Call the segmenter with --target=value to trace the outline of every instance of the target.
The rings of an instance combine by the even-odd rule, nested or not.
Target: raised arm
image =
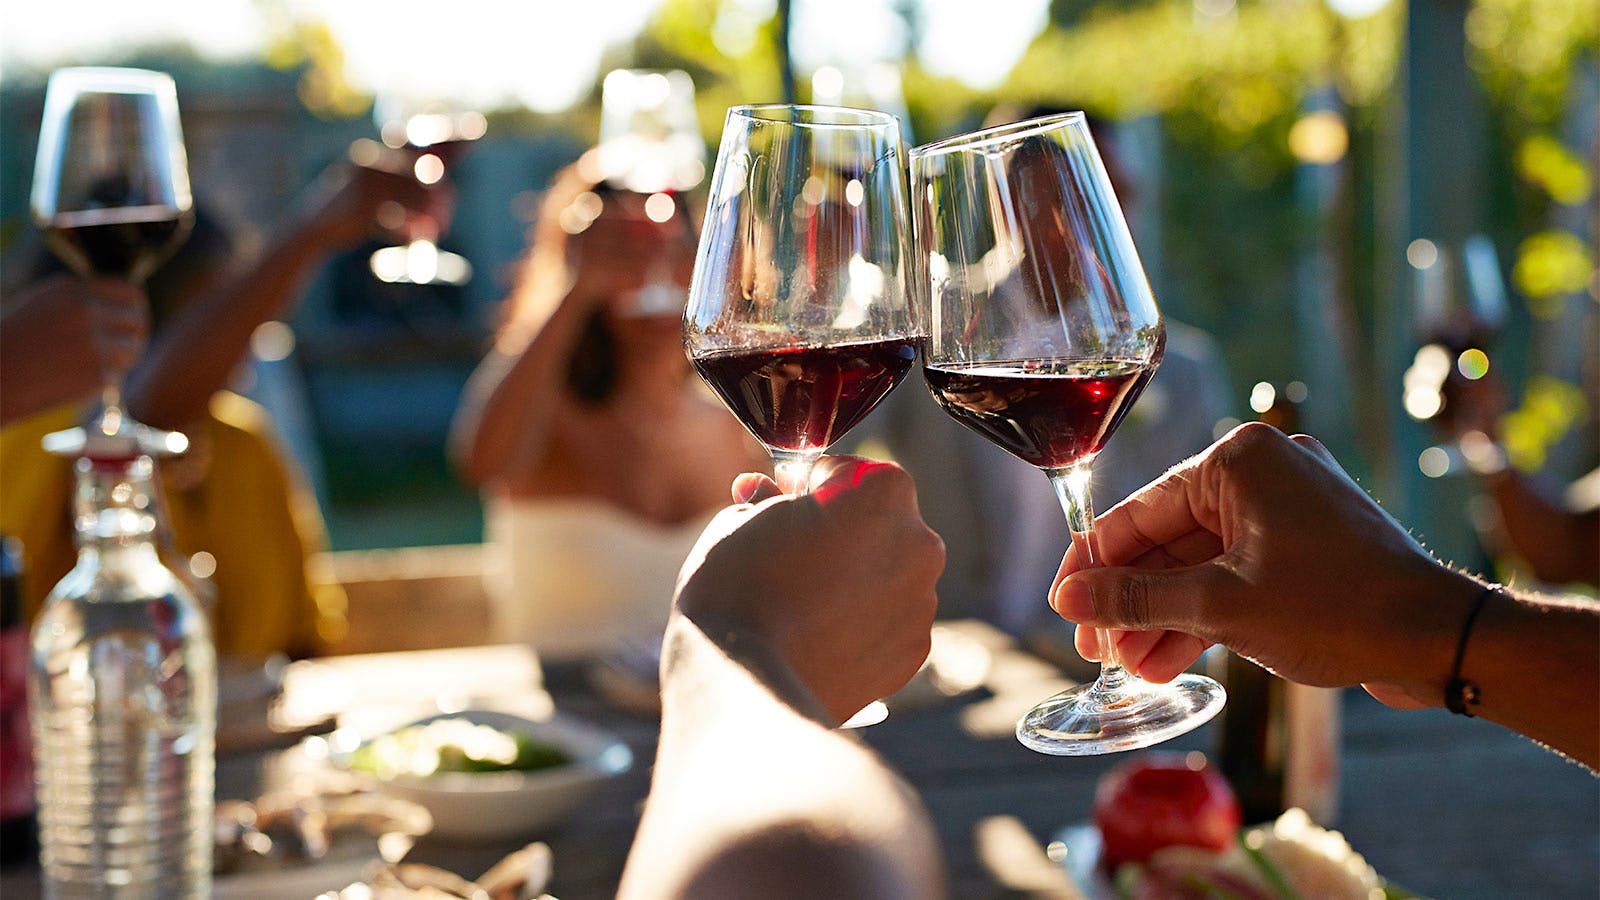
[[[550,426],[560,412],[567,368],[599,298],[594,292],[574,286],[554,305],[525,301],[520,295],[506,301],[516,307],[533,307],[514,315],[466,383],[451,430],[448,447],[460,475],[481,488],[527,477],[547,446]],[[519,294],[562,290],[548,281],[558,276],[539,270],[560,265],[557,260],[530,261],[525,265],[524,280],[518,287]]]
[[[1088,568],[1070,551],[1050,595],[1053,607],[1066,619],[1084,625],[1146,630],[1125,635],[1115,649],[1129,667],[1155,682],[1171,679],[1212,642],[1222,643],[1286,678],[1311,685],[1342,686],[1360,683],[1382,701],[1401,708],[1446,705],[1446,686],[1454,674],[1476,685],[1478,702],[1468,710],[1521,733],[1595,768],[1600,759],[1600,603],[1586,599],[1546,597],[1510,589],[1488,590],[1484,582],[1441,565],[1351,480],[1323,446],[1302,434],[1291,439],[1266,426],[1248,424],[1108,512],[1099,521],[1100,557],[1107,568]],[[1100,655],[1090,628],[1079,628],[1079,649],[1092,658]],[[1458,645],[1465,647],[1459,672],[1453,672]]]
[[[836,725],[853,712],[903,685],[927,656],[943,544],[920,519],[910,478],[894,466],[838,456],[820,462],[812,497],[778,496],[728,509],[712,524],[685,566],[664,647],[662,732],[651,791],[620,890],[624,898],[816,897],[915,898],[942,896],[942,870],[931,828],[918,799],[870,751]],[[777,492],[769,479],[743,475],[735,487],[737,500],[759,499]]]
[[[275,229],[266,249],[251,262],[235,269],[227,264],[192,291],[177,315],[160,330],[127,379],[126,392],[131,410],[140,421],[166,428],[182,428],[203,413],[212,395],[226,386],[245,357],[252,334],[259,325],[284,314],[299,300],[310,277],[332,254],[350,247],[378,228],[378,210],[384,203],[398,203],[407,211],[425,211],[434,219],[446,217],[449,198],[447,186],[424,187],[397,163],[385,158],[372,165],[339,164],[329,169],[285,224]]]

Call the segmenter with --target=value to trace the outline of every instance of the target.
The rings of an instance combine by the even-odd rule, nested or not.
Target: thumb
[[[1218,599],[1231,589],[1231,577],[1213,562],[1185,568],[1159,570],[1123,567],[1106,567],[1082,570],[1071,574],[1057,584],[1050,597],[1051,606],[1063,618],[1078,624],[1134,630],[1170,629],[1206,637],[1208,617],[1204,610],[1214,607]]]
[[[760,473],[743,473],[736,477],[732,485],[732,495],[735,503],[759,503],[783,493],[772,479]]]

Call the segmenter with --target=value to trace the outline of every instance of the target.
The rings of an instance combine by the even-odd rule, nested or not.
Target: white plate
[[[508,732],[519,732],[562,749],[573,761],[567,764],[526,772],[444,773],[428,776],[403,776],[388,780],[372,778],[380,792],[416,803],[428,809],[434,820],[433,835],[459,839],[532,837],[566,818],[602,783],[632,768],[632,753],[625,743],[610,733],[562,714],[540,722],[492,710],[467,710],[422,718],[410,725],[423,725],[439,719],[456,718]],[[337,757],[335,763],[344,766],[349,757]]]

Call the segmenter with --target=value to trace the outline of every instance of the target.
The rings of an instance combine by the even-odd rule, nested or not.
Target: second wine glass
[[[1099,565],[1090,492],[1090,465],[1151,378],[1162,357],[1164,325],[1105,170],[1081,112],[1003,126],[918,147],[910,153],[919,272],[916,294],[931,322],[924,374],[935,399],[955,420],[1048,475],[1061,501],[1079,561]],[[1053,755],[1095,755],[1147,746],[1188,731],[1212,717],[1223,706],[1223,689],[1207,677],[1185,674],[1168,685],[1151,685],[1124,670],[1116,654],[1116,634],[1102,631],[1097,636],[1103,662],[1100,679],[1045,700],[1018,721],[1016,736],[1029,748]]]
[[[773,457],[782,488],[805,495],[815,461],[897,385],[911,368],[924,333],[907,298],[904,268],[908,255],[902,148],[898,120],[886,113],[833,107],[772,105],[735,107],[729,111],[713,175],[684,325],[685,348],[699,374]]]

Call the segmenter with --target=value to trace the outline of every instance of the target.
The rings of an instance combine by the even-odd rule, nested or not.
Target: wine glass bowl
[[[684,323],[684,346],[699,374],[773,456],[784,488],[804,494],[814,460],[871,410],[909,371],[924,333],[906,295],[905,266],[908,255],[902,147],[897,119],[881,112],[831,107],[773,105],[736,107],[729,111],[715,167]]]
[[[413,154],[412,173],[420,184],[431,185],[438,183],[471,143],[485,136],[488,122],[482,113],[439,98],[400,93],[381,94],[374,102],[373,113],[383,143],[392,150],[406,149]],[[369,267],[375,276],[386,283],[438,284],[457,286],[471,280],[472,266],[463,256],[440,248],[437,243],[442,224],[429,214],[412,212],[405,215],[402,225],[408,243],[380,248],[370,256]]]
[[[1090,492],[1091,464],[1151,378],[1162,357],[1165,337],[1161,316],[1097,150],[1080,112],[1007,125],[918,147],[910,153],[918,275],[915,295],[930,325],[923,374],[936,401],[952,418],[1049,476],[1065,512],[1080,560],[1099,565]],[[1151,685],[1125,672],[1115,652],[1116,634],[1101,630],[1102,674],[1098,680],[1045,701],[1018,721],[1017,738],[1034,750],[1057,755],[1097,754],[1148,746],[1194,728],[1220,710],[1224,692],[1213,680],[1185,674],[1169,685]]]
[[[141,284],[187,234],[192,214],[192,201],[174,83],[166,73],[135,69],[90,67],[57,69],[48,81],[30,200],[31,216],[61,260],[80,275],[122,278]]]

